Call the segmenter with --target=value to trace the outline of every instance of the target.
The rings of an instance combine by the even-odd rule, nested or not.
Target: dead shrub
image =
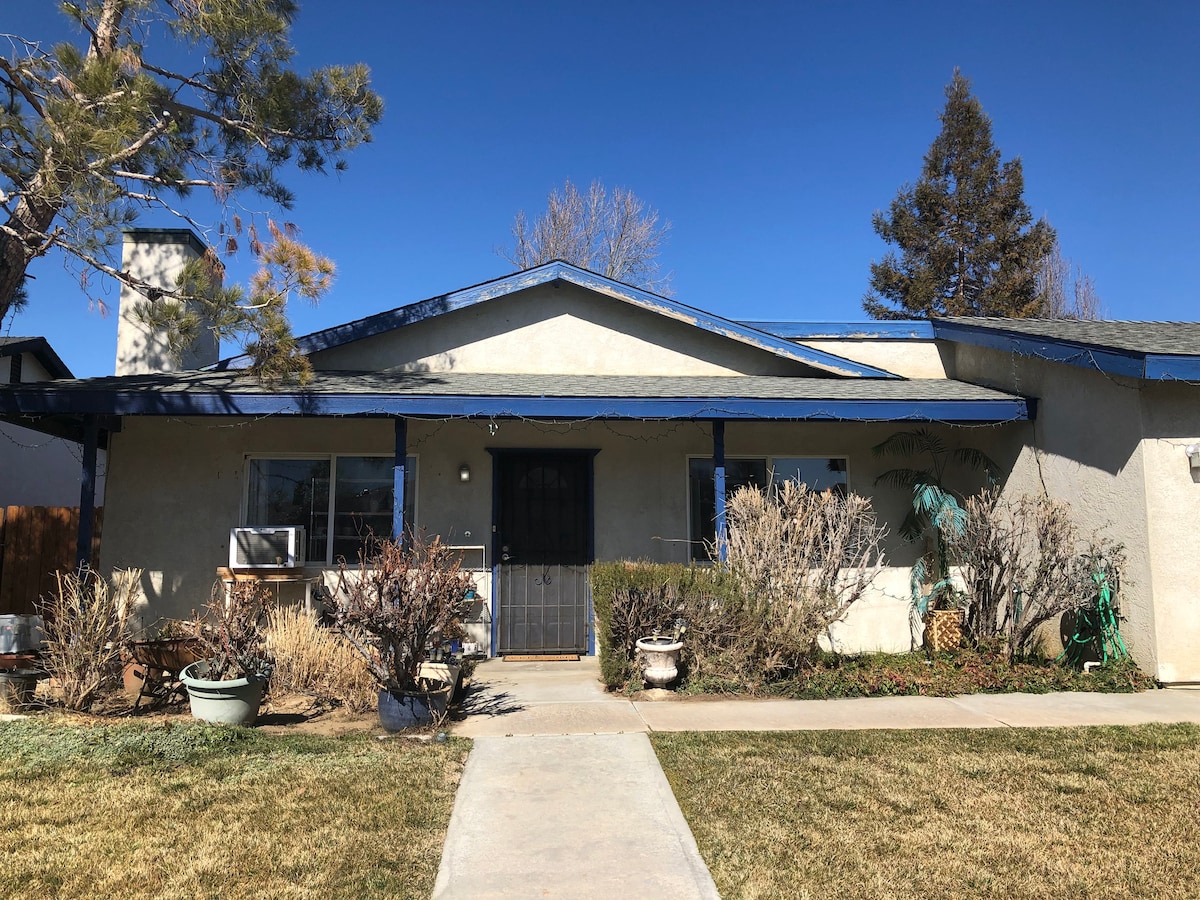
[[[1041,624],[1090,603],[1097,590],[1093,575],[1100,572],[1115,588],[1124,559],[1123,548],[1094,531],[1085,535],[1072,517],[1069,504],[1044,496],[1023,496],[1015,500],[1001,498],[997,489],[990,489],[966,500],[966,526],[951,548],[965,586],[965,629],[975,647],[1001,642],[1007,659],[1031,654]]]
[[[819,639],[857,603],[883,567],[882,541],[888,530],[879,523],[868,498],[829,491],[817,492],[789,481],[763,489],[742,486],[730,496],[727,509],[728,569],[740,586],[744,606],[738,618],[745,631],[744,640],[760,672],[769,679],[775,672],[794,669],[817,649]]]
[[[275,690],[301,693],[342,705],[359,712],[374,709],[378,689],[366,664],[353,647],[336,630],[320,625],[314,617],[298,607],[277,607],[268,612],[265,640],[276,661],[271,683]]]
[[[46,646],[44,658],[45,668],[56,681],[64,704],[70,710],[86,712],[104,689],[115,683],[121,672],[121,653],[142,573],[140,569],[114,569],[111,583],[93,570],[85,569],[80,572],[56,575],[57,590],[38,603],[38,612],[43,617]]]

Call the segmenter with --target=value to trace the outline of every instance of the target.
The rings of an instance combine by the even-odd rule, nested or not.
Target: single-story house
[[[73,441],[8,422],[0,422],[0,507],[17,506],[72,507],[79,505],[81,464],[79,446]],[[74,378],[73,374],[44,337],[0,337],[0,385],[6,385]],[[98,504],[102,502],[104,461],[101,453],[96,487]]]
[[[892,433],[924,424],[956,443],[981,448],[1002,466],[1007,493],[1047,491],[1125,544],[1129,560],[1120,596],[1126,639],[1142,665],[1166,682],[1200,682],[1200,608],[1191,595],[1200,577],[1200,540],[1184,524],[1200,518],[1200,478],[1188,450],[1200,427],[1200,324],[984,320],[847,324],[732,321],[557,261],[301,337],[315,375],[308,385],[263,385],[244,371],[249,361],[198,351],[188,368],[174,369],[127,313],[142,298],[123,290],[117,376],[0,388],[0,417],[77,437],[87,453],[106,446],[110,459],[101,565],[144,567],[148,617],[183,615],[202,604],[229,552],[231,527],[303,525],[306,572],[317,573],[356,555],[363,536],[411,525],[459,546],[477,571],[491,653],[595,651],[586,567],[595,560],[638,558],[662,561],[701,560],[722,523],[725,491],[736,484],[786,478],[870,495],[881,518],[892,525],[888,569],[834,635],[845,649],[910,649],[908,570],[918,552],[894,533],[912,498],[874,480],[897,461],[875,457],[870,449]],[[172,263],[199,246],[187,231],[130,232],[125,263],[171,277]]]

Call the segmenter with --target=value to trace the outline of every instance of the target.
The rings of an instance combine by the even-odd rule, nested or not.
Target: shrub
[[[407,544],[392,540],[374,540],[372,555],[361,555],[359,566],[351,571],[344,562],[340,567],[337,588],[327,598],[327,605],[341,633],[360,654],[379,687],[396,695],[419,691],[419,671],[432,641],[461,637],[459,614],[468,590],[474,588],[470,574],[461,570],[461,557],[437,536],[430,542],[415,534]]]
[[[46,646],[44,662],[48,672],[57,681],[64,705],[70,710],[87,711],[104,688],[114,683],[120,672],[121,646],[126,637],[134,600],[138,594],[142,569],[114,570],[111,584],[95,571],[85,569],[80,572],[56,575],[57,591],[38,602],[38,612],[43,617]]]
[[[728,503],[728,568],[745,599],[739,620],[756,633],[745,635],[753,649],[754,665],[768,680],[774,672],[792,670],[817,649],[818,639],[860,599],[883,567],[882,541],[888,530],[878,522],[868,499],[829,491],[817,492],[788,481],[762,489],[744,486],[733,493]]]
[[[1069,504],[1043,496],[1023,496],[1015,500],[1002,499],[994,488],[966,500],[966,523],[952,550],[965,586],[965,628],[975,647],[1001,642],[1007,658],[1031,654],[1041,624],[1090,603],[1097,589],[1092,575],[1100,573],[1115,587],[1124,558],[1123,549],[1095,532],[1084,534],[1072,517]]]
[[[314,617],[298,607],[285,606],[271,609],[268,614],[265,638],[275,662],[271,681],[273,689],[308,694],[319,699],[343,705],[356,711],[365,711],[375,707],[377,690],[375,681],[364,661],[346,639],[335,630],[320,625]]]
[[[270,588],[258,582],[236,582],[227,588],[222,581],[214,584],[202,618],[196,621],[195,630],[205,645],[203,651],[209,666],[204,676],[208,680],[217,681],[259,676],[270,671],[272,660],[266,645],[264,629],[271,595]]]
[[[670,631],[678,618],[689,619],[689,647],[696,642],[689,614],[707,603],[723,608],[729,601],[733,592],[732,581],[722,571],[689,565],[620,561],[594,564],[589,574],[598,631],[598,648],[603,682],[611,689],[623,688],[635,675],[636,640],[653,633]]]

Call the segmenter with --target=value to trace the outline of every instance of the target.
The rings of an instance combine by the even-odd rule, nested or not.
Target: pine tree
[[[1004,162],[993,143],[991,121],[970,91],[970,83],[956,68],[952,82],[945,88],[947,102],[940,116],[942,130],[925,157],[921,176],[915,185],[903,186],[887,212],[875,211],[873,228],[885,241],[898,247],[901,255],[889,251],[882,260],[871,265],[870,289],[863,299],[867,314],[879,319],[924,318],[941,315],[1030,317],[1040,315],[1043,305],[1037,278],[1040,265],[1055,243],[1055,232],[1045,220],[1035,222],[1023,198],[1023,169],[1019,158]]]
[[[328,283],[332,264],[301,247],[292,230],[265,223],[275,241],[263,243],[237,213],[239,198],[253,193],[285,210],[293,197],[278,176],[289,162],[304,170],[342,169],[346,151],[369,139],[383,109],[364,65],[326,67],[306,74],[291,70],[290,26],[297,10],[294,0],[77,0],[60,4],[79,29],[80,41],[49,47],[31,37],[9,36],[10,54],[0,57],[0,322],[21,297],[20,287],[31,263],[56,248],[76,264],[85,290],[91,273],[102,272],[145,294],[150,288],[120,270],[114,254],[122,228],[145,214],[172,215],[197,228],[183,201],[195,190],[206,191],[224,212],[211,242],[231,251],[244,234],[265,272],[281,276],[252,282],[247,292],[213,289],[211,276],[221,269],[215,246],[205,266],[187,275],[176,290],[164,292],[151,317],[174,340],[196,324],[185,317],[186,301],[204,301],[221,337],[235,337],[265,359],[294,347],[282,305],[290,294]]]

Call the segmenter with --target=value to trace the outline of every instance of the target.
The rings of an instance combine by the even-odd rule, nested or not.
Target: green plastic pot
[[[204,678],[209,669],[209,661],[198,661],[187,666],[180,672],[180,679],[188,691],[192,716],[203,721],[223,724],[247,726],[253,724],[256,719],[267,682],[267,674],[222,681],[211,681]]]

